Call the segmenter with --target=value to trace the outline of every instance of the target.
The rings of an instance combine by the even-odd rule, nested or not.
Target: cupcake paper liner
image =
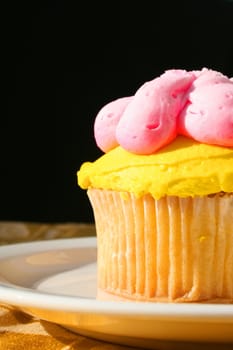
[[[94,212],[98,246],[98,289],[114,296],[144,301],[169,301],[186,302],[204,301],[233,302],[233,195],[227,195],[218,194],[211,196],[188,198],[168,196],[157,200],[149,195],[137,198],[131,193],[97,189],[89,189],[88,193]]]

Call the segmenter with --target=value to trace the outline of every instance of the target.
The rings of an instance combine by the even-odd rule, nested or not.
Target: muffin
[[[233,81],[220,73],[205,68],[200,71],[169,70],[159,77],[145,84],[136,91],[135,95],[114,101],[103,107],[97,115],[94,127],[96,142],[105,154],[94,162],[85,162],[78,172],[78,182],[80,187],[86,190],[93,208],[97,233],[98,299],[162,302],[208,302],[233,303],[233,97]]]

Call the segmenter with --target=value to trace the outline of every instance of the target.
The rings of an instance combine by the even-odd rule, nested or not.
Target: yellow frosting
[[[129,153],[120,146],[105,154],[93,163],[87,162],[83,164],[78,172],[78,183],[83,189],[96,188],[131,192],[139,196],[149,193],[154,197],[158,199],[166,195],[174,195],[182,197],[193,196],[200,196],[223,191],[226,192],[233,192],[233,148],[229,148],[199,143],[191,139],[179,135],[173,142],[154,154],[148,155],[140,155]]]

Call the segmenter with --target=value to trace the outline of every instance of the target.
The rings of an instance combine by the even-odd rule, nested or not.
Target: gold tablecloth
[[[99,350],[103,349],[110,350],[117,350],[130,349],[128,347],[107,343],[82,336],[68,331],[58,325],[42,320],[34,318],[8,305],[0,304],[0,350],[37,350],[41,349],[50,350]],[[78,224],[74,223],[56,224],[19,223],[19,222],[0,222],[0,245],[21,242],[26,242],[30,241],[89,236],[95,235],[95,229],[93,224]]]

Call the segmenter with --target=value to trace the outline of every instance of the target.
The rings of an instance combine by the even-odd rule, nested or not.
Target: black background
[[[47,1],[45,5],[40,2],[34,2],[29,6],[20,1],[16,6],[11,3],[3,14],[5,19],[4,38],[2,42],[2,72],[7,76],[3,81],[3,89],[6,94],[7,112],[2,113],[0,142],[1,158],[0,193],[1,199],[0,220],[19,220],[43,222],[93,221],[92,211],[84,190],[79,189],[76,183],[76,172],[83,161],[92,161],[102,154],[96,146],[93,136],[93,125],[96,114],[103,105],[116,98],[131,95],[144,81],[152,79],[170,68],[197,69],[206,67],[218,70],[229,76],[233,76],[233,1],[185,1],[119,2],[109,1],[100,8],[100,2],[71,2],[59,1]]]

